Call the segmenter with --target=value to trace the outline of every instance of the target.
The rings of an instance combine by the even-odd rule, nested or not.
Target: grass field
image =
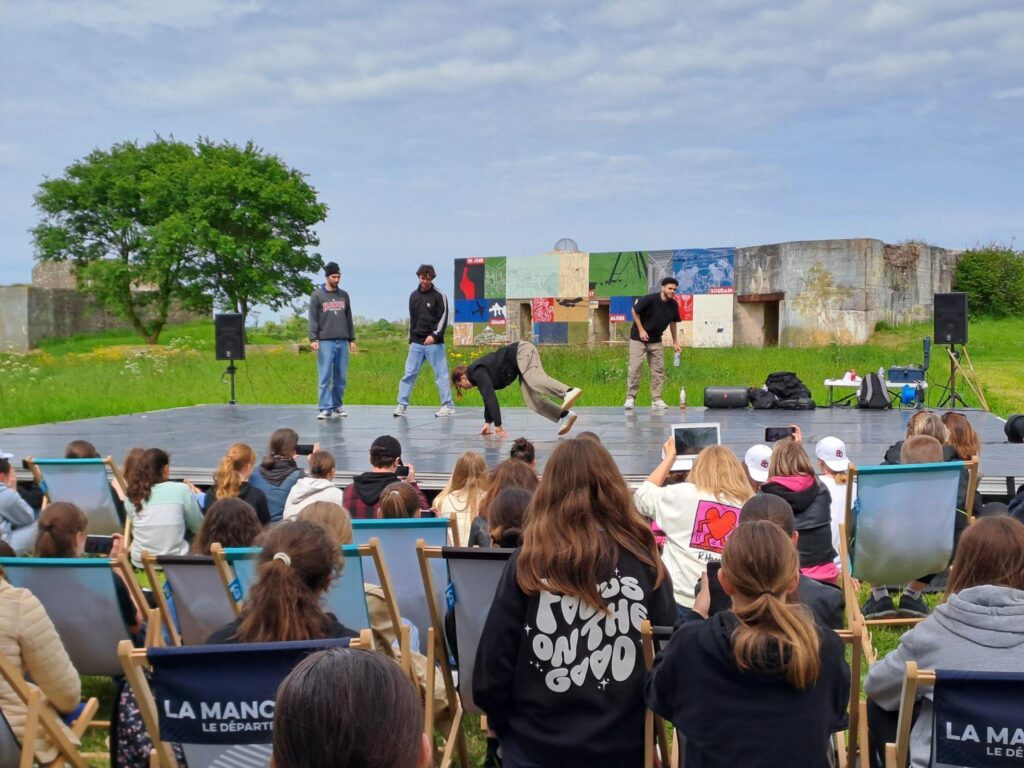
[[[144,346],[129,332],[115,332],[45,343],[39,351],[24,356],[0,355],[0,426],[8,427],[228,401],[228,387],[221,379],[225,364],[213,359],[213,323],[199,322],[167,329],[159,347]],[[878,331],[869,344],[808,349],[687,349],[680,369],[668,368],[666,395],[674,403],[680,385],[686,387],[689,405],[700,405],[705,385],[760,385],[770,371],[793,370],[807,383],[819,403],[826,401],[822,381],[854,368],[859,374],[887,366],[920,362],[922,337],[931,333],[930,327],[923,325]],[[316,361],[300,339],[256,332],[249,335],[248,359],[239,364],[237,388],[239,402],[254,404],[315,404]],[[1024,319],[972,321],[969,351],[977,377],[991,410],[1001,415],[1024,411],[1024,387],[1020,386],[1024,363]],[[620,405],[625,393],[626,349],[546,347],[542,351],[545,368],[555,377],[586,390],[585,405]],[[359,351],[351,360],[346,404],[393,404],[406,355],[406,338],[384,327],[362,331]],[[85,678],[84,692],[102,697],[101,716],[108,716],[114,689],[108,679]],[[933,386],[945,383],[950,367],[944,348],[936,348],[929,377]],[[412,404],[436,405],[436,393],[429,375],[421,375],[413,395]],[[896,630],[875,630],[872,636],[880,657],[896,646],[901,633]],[[449,344],[449,366],[467,362],[487,349],[454,348]],[[85,751],[106,753],[106,733],[90,731]],[[483,738],[471,718],[470,743],[475,760],[483,757]],[[499,394],[502,405],[522,405],[519,394],[512,388]],[[980,403],[965,384],[959,388],[971,407]],[[479,408],[479,396],[471,392],[463,405]],[[107,767],[106,757],[97,757],[89,765]],[[645,403],[647,383],[643,383],[640,403]],[[937,403],[936,386],[928,402]]]
[[[44,344],[41,350],[25,356],[0,355],[0,410],[3,426],[17,426],[228,401],[228,385],[221,381],[225,363],[213,360],[213,327],[209,321],[168,328],[159,346],[140,345],[130,333],[112,333]],[[854,369],[861,373],[896,364],[921,362],[921,338],[931,331],[924,324],[877,332],[869,344],[796,349],[686,349],[680,369],[668,367],[666,397],[675,402],[680,385],[686,387],[689,405],[700,405],[704,387],[710,385],[760,385],[770,371],[794,371],[810,387],[817,402],[825,402],[824,380]],[[250,404],[316,403],[316,361],[299,340],[282,340],[255,333],[250,336],[247,359],[238,364],[237,400]],[[1001,415],[1024,410],[1021,372],[1024,368],[1024,319],[973,321],[969,351],[977,378],[992,410]],[[545,367],[554,377],[586,390],[584,405],[620,405],[624,396],[626,368],[625,348],[545,347],[542,352]],[[394,333],[361,334],[358,353],[351,358],[346,404],[393,404],[406,355],[406,339]],[[929,403],[938,402],[938,387],[948,379],[949,364],[943,348],[935,348],[929,377],[933,385]],[[433,405],[437,402],[431,378],[422,374],[413,393],[413,404]],[[466,362],[488,350],[448,346],[450,366]],[[502,405],[522,405],[518,392],[512,387],[499,394]],[[980,401],[963,383],[959,389],[969,404],[976,407]],[[471,392],[462,404],[479,408],[479,396]],[[646,384],[642,385],[640,403],[646,403]]]

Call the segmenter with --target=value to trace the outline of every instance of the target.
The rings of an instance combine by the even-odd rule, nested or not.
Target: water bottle
[[[883,381],[884,383],[885,379],[885,376],[884,367],[880,367],[878,371],[879,378],[880,377]]]
[[[673,363],[674,367],[680,367],[681,361],[681,352],[677,350],[674,354]]]
[[[686,409],[686,392],[684,386],[680,388],[679,399],[680,409]]]
[[[918,382],[916,386],[916,408],[922,408],[924,404],[925,392],[922,382]]]

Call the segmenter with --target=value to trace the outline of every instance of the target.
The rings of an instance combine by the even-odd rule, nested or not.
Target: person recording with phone
[[[268,443],[266,454],[262,462],[249,477],[249,484],[266,494],[271,523],[279,522],[282,518],[288,496],[292,488],[305,473],[296,463],[296,455],[304,455],[309,456],[320,449],[319,443],[300,445],[298,432],[289,428],[279,428],[273,432]]]
[[[400,442],[391,435],[382,435],[375,439],[371,445],[369,453],[371,469],[353,478],[353,482],[345,489],[343,496],[343,505],[354,519],[376,518],[380,504],[382,493],[387,486],[394,482],[403,481],[409,484],[420,497],[420,509],[427,509],[430,505],[415,479],[415,470],[412,464],[403,464],[401,456],[402,450]]]

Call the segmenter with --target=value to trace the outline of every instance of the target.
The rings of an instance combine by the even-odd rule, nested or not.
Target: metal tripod
[[[966,408],[967,404],[957,391],[957,373],[960,368],[959,360],[961,352],[957,349],[955,344],[951,344],[947,347],[950,360],[950,373],[949,378],[944,388],[946,393],[942,401],[938,404],[938,408],[951,407],[955,409],[959,403],[960,407]]]

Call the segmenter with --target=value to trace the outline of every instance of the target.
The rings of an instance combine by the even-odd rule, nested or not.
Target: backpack
[[[808,397],[794,397],[796,398],[780,399],[776,402],[774,407],[778,409],[791,410],[812,410],[816,408],[816,405],[812,398]]]
[[[754,409],[770,409],[775,407],[779,398],[774,393],[762,388],[750,388],[748,391],[749,401]]]
[[[891,403],[888,391],[882,378],[876,373],[867,373],[862,380],[857,400],[858,407],[869,409],[891,409]]]
[[[811,391],[793,372],[775,372],[768,375],[765,381],[765,388],[776,395],[781,400],[790,400],[802,398],[811,399]]]

